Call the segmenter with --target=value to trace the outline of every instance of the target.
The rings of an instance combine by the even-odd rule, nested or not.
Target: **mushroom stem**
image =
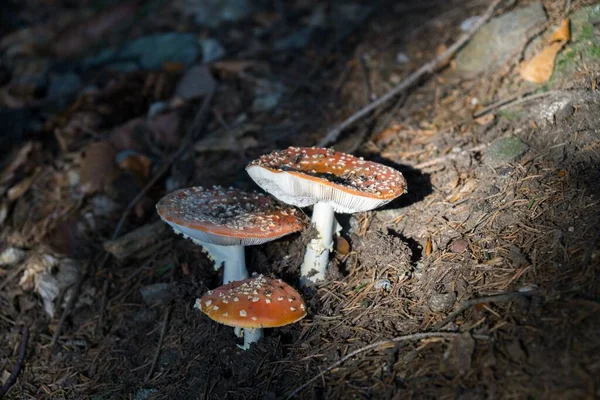
[[[248,350],[251,344],[259,341],[263,336],[263,328],[244,328],[242,334],[244,338],[244,345],[238,345],[238,347],[244,350]]]
[[[247,279],[249,275],[246,267],[245,258],[244,246],[239,245],[231,246],[223,246],[210,243],[202,242],[201,245],[208,253],[215,263],[215,269],[218,269],[224,263],[223,278],[223,284],[226,284],[232,281],[237,281]]]
[[[335,219],[333,207],[329,203],[323,202],[318,202],[313,206],[312,223],[318,233],[318,237],[309,241],[301,269],[301,284],[304,285],[316,282],[325,278],[325,273],[329,259],[329,254],[333,247],[333,235],[339,225]]]

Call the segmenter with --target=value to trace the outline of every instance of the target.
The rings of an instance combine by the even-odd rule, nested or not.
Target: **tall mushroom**
[[[244,252],[244,246],[262,244],[300,230],[307,226],[304,215],[295,208],[284,205],[269,196],[258,193],[249,193],[238,189],[215,187],[211,189],[199,187],[192,187],[175,191],[163,197],[156,206],[159,216],[172,227],[174,231],[192,240],[203,247],[214,261],[216,270],[224,263],[223,280],[224,285],[229,282],[248,278]]]
[[[312,222],[318,233],[318,237],[309,243],[301,269],[301,280],[303,284],[324,279],[330,251],[333,245],[332,238],[336,223],[334,217],[334,212],[351,213],[366,211],[382,206],[406,192],[406,182],[401,172],[390,167],[329,149],[315,148],[289,147],[290,148],[264,155],[253,161],[246,168],[247,172],[259,186],[285,203],[301,207],[313,205]]]
[[[284,326],[298,321],[306,316],[306,307],[299,293],[289,285],[280,279],[269,278],[261,275],[241,281],[236,281],[207,292],[202,298],[196,300],[195,307],[199,309],[214,321],[233,327],[244,329],[244,345],[239,347],[245,350],[249,348],[250,344],[258,341],[262,336],[262,328],[268,328]]]

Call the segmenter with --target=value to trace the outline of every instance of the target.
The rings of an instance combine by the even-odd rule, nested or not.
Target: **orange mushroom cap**
[[[307,226],[307,218],[295,208],[282,204],[271,197],[263,194],[246,192],[238,189],[216,187],[209,189],[197,187],[183,189],[177,190],[164,196],[157,205],[158,214],[178,232],[199,241],[221,245],[254,245],[264,243],[303,229]]]
[[[259,276],[240,281],[235,281],[208,292],[196,301],[196,307],[213,320],[228,326],[244,328],[267,328],[284,326],[298,321],[306,316],[306,306],[299,293],[289,285],[281,280],[258,275]]]
[[[401,172],[384,165],[325,148],[291,147],[264,155],[251,162],[246,168],[251,177],[263,188],[284,202],[302,207],[321,201],[330,202],[337,212],[353,212],[370,210],[386,203],[406,192],[406,181]],[[285,181],[284,175],[290,176],[292,180]]]

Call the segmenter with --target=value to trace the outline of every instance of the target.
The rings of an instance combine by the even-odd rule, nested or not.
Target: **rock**
[[[82,84],[81,78],[77,74],[71,73],[64,74],[60,74],[52,76],[50,80],[50,85],[48,89],[48,98],[52,99],[64,97],[69,96],[77,92],[80,88]]]
[[[475,24],[481,17],[479,16],[473,16],[466,19],[461,23],[460,27],[461,31],[465,32],[470,31]]]
[[[570,15],[571,39],[565,48],[558,54],[554,71],[549,83],[551,87],[563,89],[569,89],[569,86],[573,84],[573,76],[579,74],[579,71],[586,68],[598,69],[597,66],[600,62],[600,35],[597,28],[600,21],[600,5],[597,4],[585,7],[582,7]]]
[[[205,25],[212,28],[216,28],[223,23],[240,21],[250,15],[254,8],[251,0],[187,0],[182,2],[179,7],[181,12],[187,15],[193,16],[196,23],[200,25]]]
[[[484,157],[484,160],[489,166],[496,167],[514,160],[523,154],[528,150],[528,146],[522,142],[520,138],[516,136],[510,136],[495,140],[488,149]]]
[[[226,53],[224,47],[215,39],[209,38],[199,40],[199,43],[202,50],[202,60],[205,64],[213,62],[218,60],[222,58]]]
[[[468,241],[464,239],[458,239],[451,242],[450,246],[450,250],[454,253],[460,254],[461,253],[465,252],[468,248]]]
[[[452,292],[448,293],[441,294],[437,293],[432,295],[431,296],[428,301],[429,308],[434,312],[441,313],[446,313],[450,311],[454,305],[456,299],[456,294]]]
[[[9,247],[0,253],[0,266],[8,266],[13,265],[19,263],[24,259],[26,254],[24,250],[17,248],[13,247]]]
[[[171,62],[180,63],[189,66],[197,59],[200,52],[199,45],[195,35],[190,33],[169,32],[165,33],[153,34],[141,37],[130,42],[118,49],[114,48],[105,49],[95,56],[84,61],[85,67],[91,67],[104,64],[108,64],[109,68],[120,71],[132,71],[142,69],[158,69],[166,62]]]
[[[173,297],[172,285],[165,283],[157,283],[141,288],[140,290],[143,300],[146,305],[152,305],[157,303],[161,303],[165,302],[169,300]]]
[[[492,20],[481,28],[468,43],[458,54],[456,58],[457,70],[461,72],[472,73],[479,73],[503,66],[514,53],[523,46],[529,31],[533,28],[543,24],[547,19],[541,2],[512,11]]]

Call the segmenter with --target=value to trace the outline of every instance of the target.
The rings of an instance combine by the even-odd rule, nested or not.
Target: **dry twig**
[[[412,340],[417,340],[435,337],[438,338],[454,338],[460,336],[462,333],[446,332],[421,332],[423,333],[418,333],[400,336],[389,340],[384,340],[369,344],[351,352],[341,358],[335,362],[306,382],[297,388],[286,397],[286,400],[289,400],[298,394],[316,380],[324,376],[328,372],[338,367],[349,359],[361,353],[375,349],[386,344],[395,343]]]
[[[340,124],[328,131],[326,135],[317,145],[319,147],[325,147],[335,142],[341,133],[347,128],[370,113],[375,109],[409,88],[418,82],[425,76],[431,74],[441,67],[445,65],[463,45],[467,43],[479,28],[485,24],[492,16],[494,11],[502,0],[494,0],[483,15],[479,18],[470,31],[464,34],[444,52],[417,70],[390,91],[378,99],[370,103],[352,115]]]
[[[17,360],[14,366],[8,379],[5,384],[0,387],[0,399],[2,399],[12,386],[16,383],[18,376],[23,368],[27,345],[29,337],[29,332],[28,327],[24,326],[21,333],[22,337],[18,355]]]

